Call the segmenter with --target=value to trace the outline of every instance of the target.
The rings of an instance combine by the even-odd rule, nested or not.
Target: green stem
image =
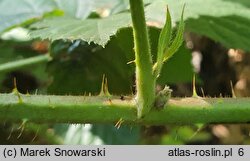
[[[6,72],[22,68],[28,66],[36,64],[50,61],[52,59],[50,55],[49,54],[45,54],[45,55],[34,56],[34,57],[29,58],[15,61],[6,63],[4,64],[0,64],[0,72]]]
[[[120,120],[122,120],[126,123],[132,124],[159,125],[165,125],[170,123],[175,124],[213,123],[246,123],[250,122],[250,98],[179,98],[171,99],[166,107],[161,110],[151,110],[142,120],[137,118],[136,104],[131,100],[120,100],[119,98],[95,96],[91,97],[77,96],[47,96],[33,95],[31,96],[21,95],[22,100],[21,104],[15,94],[0,94],[0,121],[20,121],[25,120],[33,122],[46,123],[112,123],[114,124]]]
[[[136,86],[137,92],[136,96],[137,108],[137,112],[138,118],[141,118],[145,116],[150,110],[153,105],[155,97],[155,81],[153,76],[152,67],[153,66],[152,61],[150,49],[148,33],[146,25],[144,9],[144,5],[142,0],[130,0],[130,5],[132,20],[133,27],[134,43],[135,52],[136,74]]]

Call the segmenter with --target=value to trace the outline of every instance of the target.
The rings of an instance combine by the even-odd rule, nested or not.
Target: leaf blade
[[[185,2],[186,6],[184,19],[185,21],[185,30],[193,33],[207,37],[215,41],[220,43],[228,48],[233,48],[242,49],[246,51],[250,51],[250,41],[246,41],[250,35],[250,30],[244,28],[250,25],[250,1],[218,0],[211,0],[207,1],[199,0],[182,0],[178,1],[174,0],[155,0],[152,4],[147,7],[146,10],[148,20],[162,24],[164,21],[164,16],[165,11],[163,6],[167,4],[172,11],[172,18],[174,22],[179,22],[181,16],[178,10]],[[230,25],[227,24],[230,20]],[[228,32],[230,35],[229,37]]]
[[[167,8],[166,17],[165,24],[160,34],[158,44],[158,60],[160,60],[162,58],[164,51],[167,47],[169,43],[171,36],[171,32],[172,34],[171,30],[172,28],[171,17],[168,7]]]
[[[184,4],[182,11],[181,18],[178,28],[176,36],[173,41],[173,42],[169,48],[165,51],[164,56],[164,62],[166,61],[174,55],[182,44],[183,43],[183,39],[184,31],[185,26],[183,18],[185,6]]]
[[[154,66],[155,69],[153,70],[157,70],[155,72],[156,77],[158,76],[162,67],[163,59],[164,55],[164,51],[167,49],[171,38],[172,28],[172,22],[170,13],[168,7],[167,8],[165,24],[160,33],[160,35],[158,41],[157,59],[157,61],[155,65]]]
[[[128,13],[124,13],[120,14],[114,15],[101,19],[89,19],[83,20],[75,19],[71,17],[59,17],[52,19],[47,19],[38,23],[37,23],[32,26],[38,29],[30,32],[31,38],[36,38],[49,39],[53,41],[61,39],[68,40],[75,40],[80,39],[89,42],[93,42],[102,46],[105,46],[110,39],[111,36],[116,34],[116,33],[120,28],[128,26],[132,23]]]

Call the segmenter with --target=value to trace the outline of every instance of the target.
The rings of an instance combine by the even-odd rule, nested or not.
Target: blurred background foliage
[[[134,59],[132,30],[130,26],[130,20],[128,0],[34,0],[22,0],[16,1],[0,0],[0,65],[9,62],[49,53],[54,57],[52,61],[25,67],[15,70],[6,72],[0,71],[0,93],[11,92],[13,88],[13,78],[17,79],[18,90],[23,93],[40,94],[73,95],[96,95],[100,92],[102,77],[106,74],[110,93],[116,95],[133,95],[135,91],[135,77],[134,73],[135,67],[133,63],[128,63]],[[231,0],[144,0],[153,58],[155,60],[156,55],[158,36],[165,19],[166,4],[168,5],[174,22],[178,24],[182,6],[186,3],[185,16],[186,28],[185,41],[179,51],[168,63],[164,65],[162,73],[157,83],[157,88],[161,89],[166,83],[172,88],[174,97],[182,97],[191,96],[191,83],[194,72],[198,77],[197,89],[200,96],[213,97],[231,97],[233,88],[237,97],[245,97],[250,96],[250,57],[248,53],[250,49],[250,2],[246,0],[235,1]],[[246,124],[242,125],[205,125],[201,124],[193,125],[139,126],[122,125],[119,129],[113,125],[91,124],[83,125],[18,123],[0,122],[0,144],[7,144],[250,144],[249,134],[250,126]]]

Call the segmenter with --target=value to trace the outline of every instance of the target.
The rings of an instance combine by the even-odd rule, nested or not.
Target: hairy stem
[[[49,54],[45,54],[45,55],[34,56],[34,57],[29,58],[15,61],[6,63],[4,64],[0,64],[0,72],[6,72],[11,71],[13,70],[22,68],[28,66],[40,63],[42,63],[50,61],[52,59]]]
[[[142,119],[138,119],[137,116],[136,105],[131,99],[121,100],[117,97],[107,97],[95,96],[91,97],[77,96],[47,96],[33,95],[31,96],[21,95],[22,100],[21,104],[15,94],[0,94],[0,121],[20,121],[25,120],[33,122],[48,123],[115,123],[122,119],[124,123],[133,124],[158,125],[163,125],[171,123],[176,124],[212,123],[246,123],[250,122],[250,98],[175,98],[170,100],[167,106],[161,110],[152,110]]]
[[[144,115],[148,113],[153,105],[155,97],[155,81],[153,76],[152,67],[153,66],[152,61],[150,49],[148,33],[146,25],[144,9],[143,1],[141,0],[130,0],[130,5],[132,20],[133,27],[134,43],[135,54],[136,72],[136,86],[137,92],[136,96],[137,108],[137,114],[138,118],[142,118]]]

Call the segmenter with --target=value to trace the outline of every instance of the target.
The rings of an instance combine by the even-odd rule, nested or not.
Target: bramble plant
[[[164,26],[160,34],[158,43],[157,60],[153,66],[152,63],[152,56],[150,52],[150,48],[148,34],[146,27],[143,2],[141,1],[136,1],[130,0],[130,6],[132,18],[133,26],[133,30],[135,49],[136,79],[137,93],[135,98],[137,106],[137,112],[138,118],[140,118],[147,114],[151,109],[153,106],[155,101],[157,105],[161,98],[161,102],[167,102],[168,97],[160,96],[155,98],[155,87],[156,79],[158,78],[162,68],[163,63],[173,56],[178,49],[181,45],[183,41],[184,25],[183,17],[184,7],[183,9],[181,18],[178,30],[176,36],[173,41],[169,47],[171,36],[172,24],[171,16],[167,7],[166,21]],[[168,96],[170,91],[165,94]],[[162,104],[163,107],[165,104]]]
[[[150,1],[149,5],[145,5],[142,0],[129,0],[129,13],[126,7],[119,11],[113,11],[112,15],[102,18],[92,11],[88,13],[82,12],[79,17],[73,14],[71,10],[67,10],[67,1],[57,6],[53,2],[41,4],[40,9],[44,9],[42,18],[36,18],[29,16],[18,19],[18,23],[12,21],[1,26],[1,31],[6,32],[16,25],[20,24],[24,27],[28,26],[30,37],[51,40],[49,51],[45,54],[24,59],[4,63],[0,65],[0,72],[8,72],[38,64],[49,63],[48,71],[55,74],[52,85],[47,89],[53,93],[63,94],[68,93],[82,94],[78,96],[41,95],[33,94],[22,94],[17,90],[19,85],[18,80],[12,93],[6,94],[0,94],[0,121],[14,121],[53,123],[113,123],[117,126],[124,124],[164,125],[170,123],[176,124],[213,123],[246,123],[250,121],[250,98],[222,98],[196,97],[196,90],[193,97],[177,98],[170,98],[172,90],[166,85],[172,77],[174,81],[183,74],[186,80],[190,81],[192,76],[192,66],[181,68],[182,62],[177,65],[171,65],[171,60],[175,58],[188,64],[191,59],[186,59],[185,53],[189,51],[183,45],[184,40],[185,22],[188,30],[207,36],[227,46],[249,50],[250,43],[244,38],[245,32],[238,35],[230,31],[229,19],[234,7],[234,2],[215,1],[205,2],[209,5],[216,3],[227,6],[228,11],[217,13],[218,17],[224,15],[224,19],[213,19],[214,15],[205,9],[201,11],[194,7],[191,3],[204,3],[198,0],[193,1],[187,0],[179,2],[171,1],[164,6],[165,22],[161,30],[147,26],[146,18],[152,20],[156,11],[163,2],[159,1]],[[132,93],[130,86],[134,82],[128,79],[135,73],[135,94],[125,96],[121,93]],[[222,29],[221,24],[224,22],[229,29],[225,30],[229,36],[217,36]],[[97,82],[101,80],[103,76],[100,95],[90,94],[98,87]],[[226,38],[230,36],[243,39],[245,43],[241,44]],[[198,15],[202,17],[196,21],[202,26],[194,26],[195,18]],[[249,16],[248,11],[242,7],[242,16]],[[160,84],[166,88],[156,91],[157,84]],[[76,65],[76,74],[68,67]],[[173,9],[176,13],[173,20],[170,13]],[[133,42],[130,41],[131,25],[133,34]],[[213,27],[216,32],[209,28],[209,23],[213,23]],[[110,77],[116,78],[118,74],[119,78],[108,81]],[[88,80],[77,81],[83,77]],[[76,82],[75,89],[70,87]],[[8,16],[0,20],[5,22]],[[79,53],[83,55],[78,57],[75,53]],[[85,82],[85,86],[81,87],[82,82]],[[82,19],[72,18],[72,14],[76,17]],[[179,22],[174,27],[173,22]],[[85,68],[81,69],[82,62]],[[10,3],[6,1],[2,5]],[[79,76],[83,73],[87,76]],[[130,46],[134,49],[129,51]],[[102,68],[97,68],[98,64]]]

